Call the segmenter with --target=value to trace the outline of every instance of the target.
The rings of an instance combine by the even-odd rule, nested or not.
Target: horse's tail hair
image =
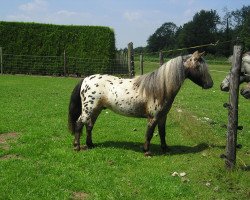
[[[69,130],[73,135],[75,134],[76,124],[76,123],[78,119],[81,114],[82,110],[81,99],[80,93],[82,82],[84,80],[81,80],[75,87],[72,92],[69,105],[68,122],[68,126]]]

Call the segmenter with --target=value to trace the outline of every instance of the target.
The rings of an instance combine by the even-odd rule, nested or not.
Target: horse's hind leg
[[[82,122],[78,120],[75,126],[75,138],[73,142],[74,148],[75,146],[74,150],[79,151],[80,151],[80,137],[82,133],[83,125],[83,123]]]
[[[91,148],[90,149],[94,147],[94,145],[92,141],[92,133],[93,125],[92,120],[88,120],[90,121],[86,124],[86,142],[87,148]]]
[[[89,121],[87,122],[86,127],[86,134],[87,132],[86,138],[86,142],[87,148],[93,148],[94,146],[93,142],[92,141],[92,132],[95,122],[101,111],[101,108],[100,110],[98,109],[99,110],[95,109],[97,110],[93,111],[93,113]]]

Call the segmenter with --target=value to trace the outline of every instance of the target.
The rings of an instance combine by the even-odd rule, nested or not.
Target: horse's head
[[[242,64],[241,68],[240,79],[239,78],[240,83],[246,82],[250,82],[250,75],[249,77],[250,71],[250,52],[246,52],[248,53],[243,54],[242,59]],[[229,84],[230,72],[224,79],[221,84],[220,87],[222,91],[229,91]],[[232,62],[232,56],[229,57],[229,62]]]
[[[229,78],[230,80],[230,72],[224,79],[221,83],[220,85],[221,91],[223,91],[228,92],[229,90],[229,86],[230,82]],[[249,82],[246,80],[250,79],[247,77],[249,76],[245,74],[244,71],[241,71],[240,75],[240,79],[239,80],[240,84],[244,82]],[[242,68],[241,68],[242,70],[244,69]]]
[[[184,58],[184,63],[186,77],[188,78],[195,83],[200,86],[204,89],[208,89],[212,87],[213,85],[213,81],[210,74],[209,73],[207,65],[205,61],[202,57],[202,55],[205,53],[200,53],[197,51],[196,51],[191,55],[189,55]]]

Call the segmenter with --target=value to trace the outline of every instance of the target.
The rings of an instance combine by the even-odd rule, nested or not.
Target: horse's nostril
[[[203,89],[208,89],[213,87],[213,82],[208,82],[210,83],[205,83],[203,87]]]
[[[203,89],[208,89],[212,87],[214,85],[212,84],[205,84],[204,86],[203,84]]]

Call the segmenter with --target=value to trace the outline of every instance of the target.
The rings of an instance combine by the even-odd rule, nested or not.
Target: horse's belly
[[[135,117],[142,117],[142,118],[146,117],[145,106],[143,103],[135,102],[116,102],[116,103],[108,105],[107,107],[116,113],[126,116]]]

